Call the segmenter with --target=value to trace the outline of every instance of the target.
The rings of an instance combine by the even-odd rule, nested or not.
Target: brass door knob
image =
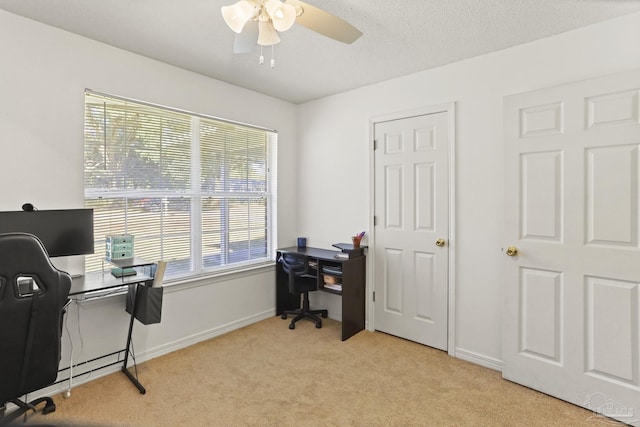
[[[440,238],[435,242],[436,246],[441,247],[445,246],[446,241],[444,239]]]
[[[507,246],[506,252],[505,252],[507,256],[516,256],[518,253],[518,249],[514,246],[509,246],[508,248]]]

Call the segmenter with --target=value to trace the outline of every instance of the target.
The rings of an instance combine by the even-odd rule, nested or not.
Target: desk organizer
[[[105,256],[108,261],[133,258],[134,256],[134,235],[114,235],[106,236],[105,251]]]
[[[142,285],[137,285],[137,296],[138,302],[136,311],[134,317],[144,325],[156,324],[161,322],[162,303],[163,295],[163,287],[154,287]],[[130,285],[128,288],[126,304],[126,311],[131,314],[134,298],[136,295],[136,285]]]
[[[356,248],[353,244],[349,243],[337,243],[332,245],[332,246],[337,248],[341,250],[341,251],[344,256],[339,256],[338,258],[348,259],[357,257],[364,256],[364,250],[368,248],[368,246],[364,246],[360,245]]]

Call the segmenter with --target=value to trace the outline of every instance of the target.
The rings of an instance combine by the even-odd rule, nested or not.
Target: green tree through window
[[[266,262],[271,256],[273,223],[271,216],[274,187],[271,176],[270,154],[275,147],[277,135],[272,131],[87,91],[85,98],[85,206],[94,209],[96,254],[86,257],[86,272],[103,269],[105,235],[130,234],[134,236],[135,256],[151,260],[168,260],[167,276],[184,276]]]

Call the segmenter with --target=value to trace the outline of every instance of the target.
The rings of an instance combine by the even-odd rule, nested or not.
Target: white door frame
[[[369,220],[370,228],[369,243],[371,247],[375,247],[374,217],[375,205],[374,131],[376,123],[444,112],[448,114],[448,139],[449,197],[448,205],[449,213],[449,234],[447,247],[448,253],[448,330],[447,347],[449,356],[455,356],[456,345],[455,330],[456,285],[455,276],[456,229],[455,214],[456,187],[455,182],[455,140],[456,106],[454,102],[430,106],[371,117],[369,121],[369,172],[370,203],[369,210]],[[367,306],[366,306],[368,330],[375,330],[375,318],[373,298],[373,293],[375,289],[375,251],[370,250],[368,254],[367,287]]]

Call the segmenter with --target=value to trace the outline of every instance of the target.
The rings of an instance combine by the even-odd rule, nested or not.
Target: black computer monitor
[[[67,209],[63,210],[6,211],[0,213],[0,233],[23,232],[35,235],[42,241],[50,257],[90,254],[94,253],[94,236],[93,209]]]

